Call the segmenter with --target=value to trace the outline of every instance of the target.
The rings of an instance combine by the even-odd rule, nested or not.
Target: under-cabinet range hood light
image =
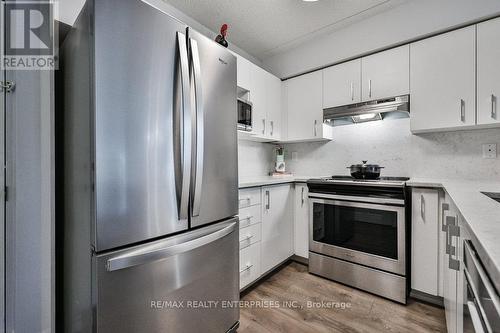
[[[396,118],[405,118],[409,117],[410,108],[409,107],[409,95],[405,95],[396,97],[343,106],[324,109],[324,123],[334,126],[365,122],[384,119],[389,117]]]

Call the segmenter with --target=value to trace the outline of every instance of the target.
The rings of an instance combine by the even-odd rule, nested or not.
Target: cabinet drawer
[[[245,248],[240,251],[240,290],[254,281],[260,276],[260,241]]]
[[[261,240],[261,223],[259,223],[243,228],[241,228],[239,233],[240,249],[243,249]]]
[[[255,205],[257,205],[261,203],[261,189],[262,188],[259,187],[255,188],[243,189],[239,190],[239,208],[243,208],[248,207]]]
[[[240,229],[261,222],[261,205],[255,205],[250,207],[240,208],[239,213]]]

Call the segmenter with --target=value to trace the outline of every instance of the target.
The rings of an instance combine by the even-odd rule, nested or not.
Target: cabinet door
[[[402,95],[409,94],[409,45],[405,45],[400,47],[377,53],[373,55],[362,58],[362,101],[366,101],[397,96]]]
[[[420,41],[410,45],[410,57],[411,125],[412,132],[420,132],[447,129],[457,129],[461,127],[475,125],[475,27],[472,26]]]
[[[357,59],[352,61],[351,61],[327,68],[323,70],[323,108],[328,108],[356,103],[361,101],[361,59]]]
[[[322,137],[323,112],[322,103],[322,71],[318,71],[307,74],[285,81],[286,99],[287,125],[287,140],[292,141],[309,140]]]
[[[265,72],[266,80],[266,97],[267,121],[268,123],[266,127],[267,135],[270,138],[278,140],[281,138],[281,118],[282,114],[281,109],[281,80],[273,75],[269,73]]]
[[[500,68],[499,64],[500,54],[500,43],[497,42],[500,35],[500,19],[496,19],[484,22],[477,25],[477,120],[477,124],[500,124],[500,119],[498,101],[500,97]]]
[[[439,252],[438,248],[439,236],[439,215],[438,200],[439,202],[438,190],[434,189],[422,189],[414,188],[412,191],[412,235],[411,244],[412,248],[411,269],[411,288],[432,295],[438,296],[438,258]]]
[[[252,133],[260,137],[265,137],[266,135],[267,118],[266,99],[266,74],[267,74],[264,70],[253,64],[251,64],[251,69],[250,74],[251,82],[249,98],[252,103]]]
[[[262,273],[265,273],[288,258],[293,254],[293,209],[292,205],[293,201],[291,187],[289,184],[263,187],[262,191],[263,195],[262,232],[261,244],[262,250],[261,261]]]
[[[250,80],[251,82],[250,74],[251,66],[251,62],[241,56],[234,53],[232,53],[236,55],[237,59],[237,86],[246,90],[250,90],[251,85]]]
[[[299,256],[306,258],[308,258],[309,250],[309,213],[308,192],[308,188],[306,184],[298,184],[295,186],[294,225],[294,253]]]

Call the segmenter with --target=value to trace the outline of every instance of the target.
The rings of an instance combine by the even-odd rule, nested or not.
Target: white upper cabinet
[[[251,84],[250,72],[251,70],[251,62],[244,58],[236,54],[235,54],[237,58],[237,86],[246,90],[250,90]]]
[[[282,116],[281,109],[281,80],[273,75],[269,73],[265,72],[266,82],[266,95],[267,117],[266,136],[272,139],[280,140],[281,136],[281,120]]]
[[[249,99],[252,104],[252,133],[258,136],[266,136],[267,117],[266,98],[266,72],[257,66],[251,63],[250,80],[251,78],[250,84],[251,82],[250,88]]]
[[[327,68],[323,70],[323,108],[327,108],[351,104],[356,103],[361,101],[361,59],[357,59],[352,61],[347,62]]]
[[[409,45],[405,45],[400,47],[395,48],[368,56],[361,59],[362,79],[362,101],[367,101],[409,94],[409,63],[410,59],[409,50]]]
[[[411,128],[412,132],[423,132],[437,130],[458,129],[475,125],[475,73],[475,26],[472,26],[410,44],[410,58]]]
[[[498,105],[498,101],[500,97],[500,43],[498,42],[500,34],[500,18],[477,24],[477,122],[479,125],[492,124],[500,124],[500,109]]]
[[[331,137],[331,127],[323,124],[322,79],[322,71],[317,71],[284,81],[284,95],[286,127],[287,131],[284,141],[310,141],[329,140]]]

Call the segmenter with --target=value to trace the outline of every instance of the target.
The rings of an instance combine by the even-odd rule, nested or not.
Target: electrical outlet
[[[494,144],[483,144],[482,147],[483,154],[483,158],[488,159],[495,159],[497,156],[497,144],[493,143]]]
[[[298,152],[292,152],[292,161],[298,161]]]

